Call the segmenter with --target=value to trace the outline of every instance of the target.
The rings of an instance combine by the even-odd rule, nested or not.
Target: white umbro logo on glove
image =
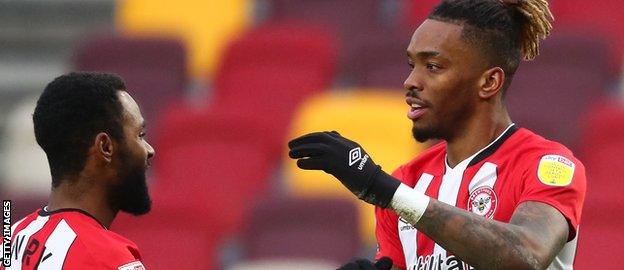
[[[354,164],[362,159],[362,149],[358,147],[351,149],[351,151],[349,151],[349,166],[353,165]]]
[[[357,147],[350,150],[349,155],[349,166],[351,166],[357,162],[362,159],[362,152],[360,147]]]
[[[362,151],[360,147],[357,147],[350,150],[349,155],[349,166],[351,166],[357,162],[361,160],[361,161],[358,166],[358,170],[362,170],[364,166],[369,157],[367,154],[363,156],[362,155]]]

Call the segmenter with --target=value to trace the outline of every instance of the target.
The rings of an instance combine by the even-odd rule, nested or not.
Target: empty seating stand
[[[160,36],[164,35],[183,39],[188,46],[189,56],[189,70],[192,75],[198,78],[207,74],[213,74],[219,62],[225,45],[244,30],[251,23],[254,0],[230,0],[226,1],[214,0],[183,0],[179,1],[157,0],[126,0],[117,2],[116,21],[119,31],[126,34],[145,36]]]
[[[358,222],[358,215],[355,205],[349,200],[342,199],[310,198],[306,199],[289,197],[270,198],[257,202],[252,209],[241,240],[246,260],[250,261],[267,260],[290,260],[294,259],[333,263],[335,267],[348,260],[359,252],[361,241],[356,229]]]
[[[134,37],[112,34],[99,34],[86,39],[78,46],[73,59],[74,69],[84,71],[112,72],[121,76],[125,80],[129,92],[139,104],[146,120],[151,123],[155,123],[158,112],[170,102],[183,97],[189,80],[186,66],[187,58],[186,51],[181,41],[165,37]]]
[[[586,115],[581,121],[582,131],[581,159],[584,163],[587,170],[587,192],[579,232],[579,238],[577,256],[575,263],[575,268],[582,269],[613,269],[622,260],[616,255],[624,252],[624,248],[621,244],[624,240],[624,234],[620,231],[624,223],[624,215],[620,212],[624,207],[624,200],[620,197],[624,192],[624,185],[621,180],[624,173],[624,155],[624,128],[624,102],[614,96],[607,99],[598,101],[588,108]]]

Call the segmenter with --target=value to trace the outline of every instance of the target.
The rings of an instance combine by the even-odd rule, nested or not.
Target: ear
[[[112,162],[113,152],[114,154],[115,149],[114,144],[112,138],[108,134],[104,132],[101,132],[96,135],[95,140],[96,151],[97,155],[101,157],[104,160],[109,163]]]
[[[495,67],[490,69],[489,69],[484,72],[480,82],[479,96],[483,99],[489,99],[494,96],[501,91],[504,83],[506,79],[504,71],[499,67]]]

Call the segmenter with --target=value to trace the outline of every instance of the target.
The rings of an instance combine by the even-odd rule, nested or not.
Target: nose
[[[148,143],[146,141],[147,151],[147,158],[150,159],[155,155],[155,151],[153,147]]]
[[[404,89],[408,91],[412,91],[421,90],[423,89],[422,82],[419,75],[416,70],[417,69],[413,69],[409,74],[405,81],[404,82]]]

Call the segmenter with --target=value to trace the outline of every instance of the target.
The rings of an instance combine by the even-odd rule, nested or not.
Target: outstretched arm
[[[509,224],[484,218],[476,214],[442,203],[404,185],[399,181],[381,170],[358,144],[345,138],[334,132],[319,132],[305,135],[289,142],[290,157],[298,159],[297,164],[301,169],[322,170],[334,176],[353,193],[359,198],[369,203],[385,208],[389,207],[448,251],[453,253],[467,263],[479,269],[542,269],[547,267],[566,242],[569,228],[566,219],[558,210],[547,204],[529,201],[523,203],[517,207]]]

